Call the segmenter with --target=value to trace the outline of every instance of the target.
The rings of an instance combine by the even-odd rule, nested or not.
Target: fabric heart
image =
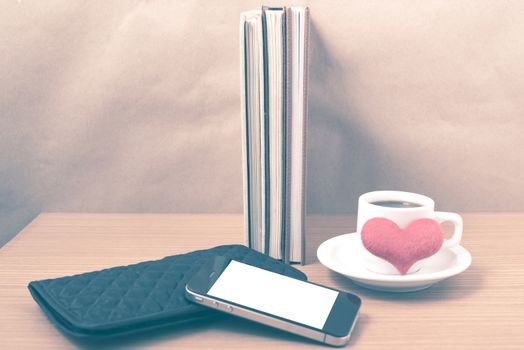
[[[442,245],[444,240],[444,235],[439,223],[431,219],[424,218],[413,221],[403,230],[394,222],[385,218],[374,218],[367,221],[364,225],[361,231],[361,236],[362,242],[365,248],[374,255],[379,257],[389,262],[404,276],[413,264],[419,260],[429,257],[438,252]]]

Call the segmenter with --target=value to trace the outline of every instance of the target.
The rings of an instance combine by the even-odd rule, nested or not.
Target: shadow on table
[[[201,333],[206,338],[202,338],[203,342],[213,341],[208,332],[219,332],[224,339],[231,339],[236,336],[260,338],[262,340],[267,340],[283,342],[288,342],[305,347],[312,346],[319,346],[318,342],[247,320],[227,315],[221,315],[211,319],[197,321],[182,325],[166,327],[151,331],[114,338],[98,339],[90,339],[92,340],[74,338],[67,336],[70,342],[80,349],[98,349],[102,350],[117,349],[126,349],[134,347],[145,347],[153,345],[158,345],[166,341],[172,341],[181,340],[188,336]],[[367,317],[361,314],[353,332],[350,343],[356,343],[367,324]]]
[[[63,333],[66,338],[74,345],[78,348],[87,350],[94,349],[127,349],[137,347],[145,347],[176,339],[182,339],[195,333],[208,331],[212,329],[221,321],[221,317],[216,317],[212,318],[190,322],[186,324],[168,326],[133,334],[121,335],[115,337],[97,338],[76,338]]]
[[[246,335],[260,337],[261,339],[276,340],[282,342],[288,342],[305,346],[310,345],[319,346],[318,342],[296,335],[277,329],[253,322],[235,317],[230,317],[215,328],[225,335],[226,333]],[[361,315],[359,321],[355,327],[350,343],[357,341],[362,331],[367,324],[365,315]]]
[[[385,292],[377,291],[368,289],[355,284],[349,278],[334,272],[330,272],[332,278],[335,283],[335,287],[367,298],[404,303],[434,302],[447,299],[447,300],[460,299],[466,298],[480,290],[482,285],[482,270],[478,267],[473,265],[469,269],[458,276],[453,277],[437,283],[429,288],[420,291],[399,293]]]

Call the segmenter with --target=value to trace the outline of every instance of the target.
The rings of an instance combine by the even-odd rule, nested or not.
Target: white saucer
[[[318,259],[324,266],[351,279],[355,283],[369,289],[392,292],[408,292],[421,290],[429,287],[433,284],[445,279],[456,275],[464,271],[471,265],[472,259],[470,254],[462,245],[442,249],[434,255],[426,259],[422,268],[413,274],[405,275],[386,275],[373,272],[369,270],[363,265],[361,257],[361,246],[356,233],[349,233],[332,238],[322,243],[317,250]]]

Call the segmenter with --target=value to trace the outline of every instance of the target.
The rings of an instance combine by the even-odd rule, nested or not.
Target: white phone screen
[[[319,329],[323,328],[337,297],[339,292],[278,274],[232,260],[208,292],[208,295],[216,297],[300,323]]]

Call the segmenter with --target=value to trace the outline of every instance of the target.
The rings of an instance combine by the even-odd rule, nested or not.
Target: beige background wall
[[[260,1],[58,1],[0,0],[0,245],[41,211],[208,212],[241,212],[241,172],[239,102],[238,13],[260,6]],[[436,198],[439,209],[459,211],[491,211],[524,210],[524,6],[523,1],[433,1],[358,0],[352,1],[264,1],[265,4],[310,4],[312,16],[308,202],[310,212],[354,212],[359,193],[375,189],[401,189],[425,193]]]

